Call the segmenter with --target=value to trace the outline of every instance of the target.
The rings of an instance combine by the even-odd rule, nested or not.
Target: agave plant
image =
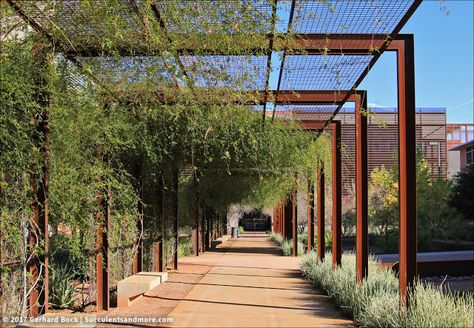
[[[73,305],[74,301],[75,287],[71,283],[74,276],[74,272],[66,265],[61,265],[59,266],[51,266],[49,278],[50,294],[50,302],[54,307],[61,308],[69,308]]]

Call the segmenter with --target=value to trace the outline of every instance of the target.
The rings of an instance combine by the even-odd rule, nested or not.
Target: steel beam
[[[307,231],[308,235],[307,250],[308,253],[312,251],[314,248],[314,230],[315,226],[314,221],[314,183],[308,177],[308,187],[307,206],[308,224]]]
[[[324,168],[322,163],[320,163],[318,168],[317,175],[317,184],[318,188],[317,197],[317,238],[318,246],[317,244],[318,258],[323,262],[325,255],[325,185]]]
[[[355,107],[356,135],[356,263],[357,281],[360,282],[368,275],[368,163],[367,140],[367,115],[362,111],[367,110],[367,94],[364,92],[360,94],[361,99],[357,102]]]
[[[414,39],[413,35],[403,35],[398,38],[396,43],[391,43],[397,54],[398,100],[399,142],[399,215],[400,237],[400,274],[399,272],[400,294],[401,300],[409,305],[410,301],[407,298],[417,276],[417,248],[416,203],[416,123],[415,116],[416,112],[415,99],[414,49]]]
[[[332,255],[333,267],[341,266],[342,244],[342,177],[341,173],[342,169],[341,160],[341,125],[340,121],[334,121],[331,123],[332,137]]]

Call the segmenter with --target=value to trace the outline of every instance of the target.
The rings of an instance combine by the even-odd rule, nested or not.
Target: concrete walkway
[[[298,268],[298,259],[281,256],[279,251],[264,234],[244,234],[238,239],[230,239],[215,250],[198,257],[191,257],[181,260],[183,264],[200,266],[212,261],[213,266],[168,315],[174,320],[173,327],[342,327],[352,326],[353,322],[340,314],[324,295],[316,290],[302,278]],[[218,253],[223,254],[216,259]]]

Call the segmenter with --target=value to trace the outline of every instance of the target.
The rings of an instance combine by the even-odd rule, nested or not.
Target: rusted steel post
[[[205,238],[204,247],[207,252],[210,248],[210,244],[211,232],[212,227],[211,222],[212,216],[210,212],[208,207],[205,208],[206,218],[206,224],[205,229],[206,229],[204,237]]]
[[[157,195],[159,210],[158,216],[159,218],[157,225],[161,230],[158,236],[155,246],[155,271],[162,272],[166,270],[164,267],[164,256],[165,224],[165,204],[164,181],[164,177],[162,171],[158,179],[158,188]]]
[[[310,251],[314,249],[314,198],[314,183],[308,177],[308,207],[307,211],[308,215],[308,224],[307,231],[308,235],[307,250],[308,254]]]
[[[173,254],[174,254],[173,261],[173,269],[178,271],[178,247],[179,241],[178,218],[178,203],[179,181],[179,170],[175,169],[173,173],[173,190],[172,195],[173,199],[172,203],[173,209],[172,207],[173,215],[173,232],[175,241],[174,245]]]
[[[292,212],[292,238],[293,246],[292,255],[295,257],[299,256],[298,255],[298,224],[297,197],[297,192],[296,187],[295,187],[292,192],[291,199],[292,197],[292,208],[291,206]]]
[[[332,224],[332,253],[333,267],[339,266],[341,264],[342,246],[342,181],[341,168],[342,170],[341,161],[341,126],[340,121],[334,121],[331,123],[332,129],[332,209],[333,213]]]
[[[398,94],[399,145],[399,214],[400,236],[400,255],[399,270],[400,296],[403,302],[410,303],[407,299],[407,294],[412,287],[417,274],[417,241],[416,218],[416,146],[415,91],[414,56],[414,40],[413,35],[404,35],[399,38],[397,50]]]
[[[138,204],[137,233],[138,231],[137,237],[135,243],[135,251],[133,264],[133,268],[132,272],[135,274],[139,272],[143,271],[143,230],[144,210],[143,201],[142,203],[143,195],[143,167],[140,159],[140,164],[137,165],[136,172],[136,176],[138,184],[138,194],[140,198]]]
[[[193,216],[194,224],[192,233],[193,243],[193,255],[195,256],[199,256],[199,230],[200,226],[199,221],[199,213],[198,198],[197,194],[195,194],[193,208]]]
[[[317,249],[318,253],[318,258],[323,262],[325,255],[325,184],[324,169],[322,164],[320,164],[318,169],[317,176],[318,193],[317,194],[317,239],[318,245]]]
[[[367,115],[361,111],[367,110],[367,96],[365,92],[360,92],[360,99],[355,103],[356,127],[356,263],[357,281],[360,282],[368,275],[368,164],[367,141]]]
[[[97,214],[97,235],[96,246],[97,250],[96,259],[96,269],[97,291],[97,312],[106,311],[109,309],[110,302],[109,297],[109,248],[108,235],[110,220],[110,189],[108,186],[104,196],[101,192],[98,192],[98,196],[97,196],[100,209]]]
[[[293,201],[291,195],[290,195],[286,197],[285,207],[284,208],[285,228],[285,233],[284,237],[288,239],[291,239],[293,234],[292,229],[292,221]]]
[[[35,118],[37,123],[35,132],[33,136],[33,140],[40,150],[42,158],[40,166],[36,168],[36,172],[32,175],[31,180],[32,190],[35,195],[32,202],[33,213],[29,235],[30,252],[32,252],[31,260],[28,264],[28,268],[30,275],[31,291],[29,297],[30,316],[35,317],[43,314],[48,311],[48,298],[49,288],[48,284],[49,274],[49,234],[48,230],[49,216],[48,194],[49,174],[49,147],[50,139],[48,122],[49,118],[48,112],[50,100],[50,95],[46,90],[47,82],[45,76],[40,76],[37,82],[38,87],[37,102],[41,107],[41,111]],[[35,58],[39,65],[49,67],[48,48],[40,41],[33,50]],[[34,251],[43,244],[43,251],[38,252]]]

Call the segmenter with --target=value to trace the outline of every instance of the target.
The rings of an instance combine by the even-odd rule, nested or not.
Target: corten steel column
[[[176,169],[173,175],[173,192],[172,194],[173,200],[172,204],[173,208],[173,230],[175,242],[173,251],[174,255],[173,260],[173,269],[178,271],[178,246],[179,242],[178,219],[178,202],[179,180],[179,171]]]
[[[194,218],[194,225],[192,233],[193,243],[193,255],[195,256],[199,256],[199,212],[198,199],[197,195],[195,195],[194,202],[193,214]]]
[[[284,213],[284,217],[285,223],[284,221],[285,229],[285,233],[284,237],[288,239],[291,239],[293,234],[292,229],[292,220],[293,202],[291,198],[291,195],[288,195],[285,204]]]
[[[356,263],[357,281],[360,282],[368,275],[368,164],[367,141],[367,115],[362,114],[362,110],[367,110],[367,96],[365,92],[361,92],[359,101],[355,102],[356,128]]]
[[[165,235],[164,237],[165,229],[165,201],[164,180],[163,171],[160,175],[158,182],[159,204],[159,214],[160,220],[157,225],[161,228],[161,232],[155,245],[155,257],[156,261],[155,265],[155,271],[161,272],[166,271],[166,267],[164,267],[164,245]]]
[[[333,267],[339,266],[341,264],[342,246],[341,238],[342,238],[342,196],[341,153],[341,126],[340,121],[334,121],[331,123],[332,129],[332,213],[332,255]]]
[[[161,235],[160,235],[155,243],[155,262],[156,260],[155,267],[155,271],[158,272],[163,272],[163,239]]]
[[[308,229],[307,227],[308,236],[307,251],[308,253],[312,250],[314,249],[314,183],[308,177]]]
[[[110,305],[109,294],[109,248],[108,235],[110,220],[110,188],[106,187],[105,197],[100,191],[98,194],[98,201],[101,208],[97,215],[97,243],[96,266],[97,294],[97,311],[99,312],[108,310]]]
[[[41,113],[34,117],[37,124],[36,129],[33,135],[33,141],[40,150],[42,158],[42,162],[40,166],[35,168],[38,172],[31,175],[31,186],[34,196],[32,202],[33,215],[31,220],[32,225],[29,232],[29,236],[30,252],[33,252],[28,268],[30,275],[31,291],[29,297],[29,313],[32,318],[43,314],[48,311],[48,297],[49,261],[48,257],[49,249],[49,234],[48,230],[49,214],[48,196],[49,174],[48,166],[49,158],[49,143],[50,141],[48,119],[49,120],[48,110],[50,101],[50,96],[46,89],[47,82],[44,76],[39,76],[35,82],[38,87],[37,102],[42,108]],[[50,65],[48,57],[48,49],[41,41],[35,45],[34,54],[37,64],[46,66]],[[44,248],[44,252],[35,253],[35,251],[42,244]]]
[[[295,187],[292,192],[291,196],[292,200],[291,204],[292,216],[291,214],[292,220],[292,238],[293,248],[292,255],[295,257],[299,256],[298,255],[298,233],[297,229],[298,225],[297,198],[297,192],[296,187]]]
[[[318,253],[318,258],[323,262],[325,255],[325,184],[324,169],[322,164],[319,164],[317,175],[317,183],[318,187],[317,200],[317,239],[318,245],[317,249]]]
[[[285,219],[286,210],[285,212],[286,207],[286,203],[287,201],[285,197],[282,202],[280,210],[281,210],[281,233],[283,237],[286,237],[286,227],[287,229],[286,222],[286,217]]]
[[[136,176],[138,181],[138,193],[140,197],[140,200],[138,204],[138,216],[137,225],[138,235],[136,241],[136,247],[134,257],[133,268],[132,272],[135,274],[139,272],[143,271],[143,229],[144,209],[143,202],[142,204],[143,192],[142,166],[141,164],[137,166]]]
[[[398,37],[392,44],[395,48],[397,52],[398,101],[399,139],[399,205],[400,247],[399,278],[400,288],[400,296],[403,302],[407,301],[407,293],[412,287],[417,274],[417,242],[416,219],[416,140],[415,97],[414,54],[414,40],[413,35],[404,35]]]

